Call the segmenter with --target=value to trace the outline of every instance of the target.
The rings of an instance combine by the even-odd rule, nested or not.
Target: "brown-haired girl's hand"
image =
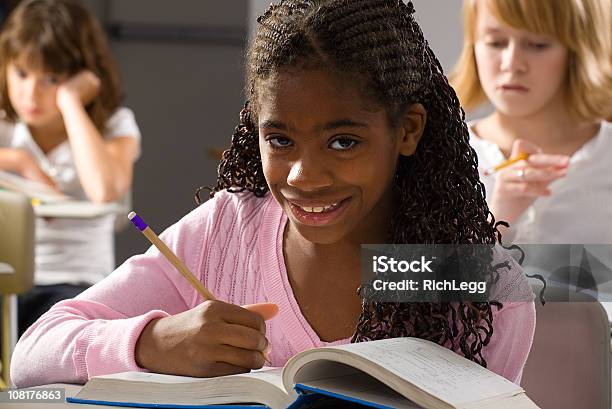
[[[87,70],[82,70],[61,83],[57,89],[56,100],[57,105],[61,109],[65,108],[70,103],[78,102],[82,105],[85,106],[91,102],[98,94],[100,90],[101,82],[99,78],[91,71]]]
[[[27,151],[17,148],[15,152],[18,158],[17,162],[17,171],[23,178],[44,184],[52,188],[58,192],[60,191],[56,183],[48,174],[43,171],[31,154]]]
[[[266,331],[265,320],[273,317],[278,311],[277,305],[269,303],[254,304],[243,307],[219,301],[206,301],[192,309],[173,316],[153,320],[146,325],[137,342],[135,350],[135,360],[140,367],[160,373],[202,377],[210,377],[247,372],[253,369],[261,368],[264,364],[264,354],[268,347],[268,342],[265,336]]]
[[[521,153],[529,154],[528,159],[520,161],[499,171],[496,180],[491,202],[491,211],[497,220],[502,220],[511,224],[518,219],[537,198],[551,195],[550,184],[554,181],[566,175],[569,163],[569,155],[543,154],[538,146],[518,138],[513,144],[510,158],[516,157]]]

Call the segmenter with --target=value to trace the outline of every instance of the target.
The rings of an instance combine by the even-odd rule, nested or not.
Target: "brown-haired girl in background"
[[[104,34],[99,24],[79,2],[70,0],[25,0],[14,9],[6,22],[0,35],[0,103],[5,115],[0,122],[0,168],[44,184],[75,198],[95,202],[109,202],[119,200],[131,188],[133,165],[140,152],[140,135],[132,111],[120,106],[121,93],[118,75]],[[57,301],[75,296],[85,288],[101,280],[114,269],[113,226],[114,214],[91,219],[38,218],[36,226],[36,256],[35,287],[19,300],[19,321],[20,333]]]

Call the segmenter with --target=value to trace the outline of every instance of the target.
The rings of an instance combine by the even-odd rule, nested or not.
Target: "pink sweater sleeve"
[[[197,294],[186,281],[155,248],[150,248],[146,253],[129,259],[109,276],[74,299],[62,301],[54,306],[29,328],[19,341],[12,357],[11,372],[12,380],[17,387],[23,387],[60,382],[71,383],[83,383],[92,376],[131,370],[143,370],[135,363],[134,352],[136,343],[142,330],[152,319],[175,314],[193,307],[200,301]],[[200,269],[210,207],[214,205],[212,199],[189,214],[162,234],[162,238],[191,271],[201,273]],[[135,231],[135,240],[142,239]]]
[[[507,302],[503,307],[494,317],[493,321],[494,325],[493,334],[490,343],[483,349],[483,356],[487,362],[487,368],[492,371],[503,376],[518,385],[520,382],[524,366],[530,351],[535,330],[535,306],[533,302]]]
[[[503,303],[503,308],[499,310],[493,306],[493,334],[490,342],[483,350],[483,356],[487,363],[487,368],[515,383],[520,384],[523,369],[529,354],[533,340],[536,322],[535,307],[533,300],[534,296],[529,283],[520,266],[508,253],[499,246],[496,246],[494,258],[501,263],[509,261],[509,269],[500,269],[500,279],[493,288],[492,298]]]

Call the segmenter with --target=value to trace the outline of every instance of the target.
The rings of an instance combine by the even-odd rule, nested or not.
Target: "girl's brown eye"
[[[54,75],[51,75],[46,78],[46,80],[47,84],[51,85],[55,85],[59,83],[59,81],[58,77]]]
[[[335,140],[329,145],[330,147],[331,148],[336,150],[343,151],[349,150],[355,147],[359,142],[355,139],[346,137],[342,137]]]
[[[291,146],[291,140],[285,137],[280,136],[276,136],[268,139],[268,142],[273,148],[278,149],[282,149]]]

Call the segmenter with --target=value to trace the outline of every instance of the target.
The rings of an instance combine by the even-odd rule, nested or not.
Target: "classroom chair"
[[[543,409],[609,409],[611,401],[610,334],[610,329],[607,315],[601,304],[589,296],[577,294],[577,301],[567,302],[547,302],[543,305],[536,301],[536,327],[534,341],[523,373],[521,385],[533,401]]]
[[[34,266],[34,235],[35,219],[30,199],[18,193],[0,190],[0,294],[2,298],[1,332],[1,342],[0,346],[2,367],[0,383],[0,389],[4,389],[10,386],[10,358],[17,340],[17,294],[23,294],[33,286]]]

